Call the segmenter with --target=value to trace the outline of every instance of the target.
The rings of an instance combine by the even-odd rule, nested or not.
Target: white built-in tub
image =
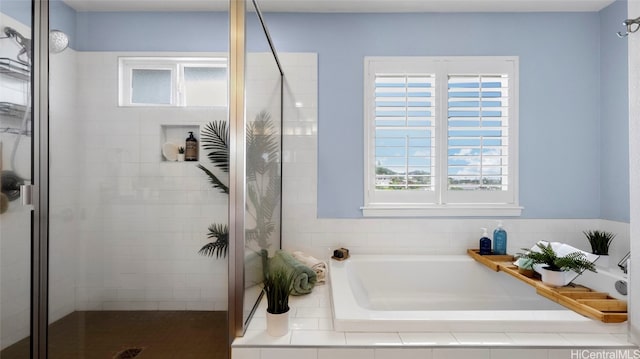
[[[579,332],[624,333],[627,329],[627,323],[607,324],[587,318],[536,294],[534,288],[506,274],[492,271],[466,255],[353,255],[347,261],[330,261],[330,280],[334,327],[336,331],[381,332],[425,331],[520,332]]]

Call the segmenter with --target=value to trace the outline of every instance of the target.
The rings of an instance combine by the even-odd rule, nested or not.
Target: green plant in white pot
[[[583,232],[590,244],[592,253],[600,256],[597,261],[598,265],[603,267],[608,268],[609,264],[609,249],[612,242],[616,235],[610,232],[597,230],[588,230]]]
[[[185,160],[185,149],[183,146],[179,146],[178,148],[177,161],[182,162]]]
[[[529,259],[535,264],[540,264],[544,265],[541,271],[542,282],[547,285],[557,287],[566,285],[565,280],[564,272],[571,270],[581,274],[585,269],[596,273],[595,265],[586,258],[585,254],[579,251],[572,252],[560,257],[554,250],[551,243],[537,243],[534,249],[521,248],[526,252],[517,254],[520,258]]]
[[[291,292],[294,279],[293,274],[279,268],[267,270],[263,283],[264,287],[263,289],[267,298],[267,333],[272,336],[284,336],[289,330],[289,297]]]

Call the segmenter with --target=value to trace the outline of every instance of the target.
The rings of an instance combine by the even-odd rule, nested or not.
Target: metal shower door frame
[[[49,27],[49,0],[32,0],[32,44],[33,48],[32,69],[32,114],[33,134],[32,149],[33,201],[31,243],[31,358],[43,359],[47,357],[48,329],[48,290],[49,198],[49,63],[49,45],[48,41]]]

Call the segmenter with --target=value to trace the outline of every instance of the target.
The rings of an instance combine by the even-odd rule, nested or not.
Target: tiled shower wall
[[[384,254],[389,253],[433,254],[464,254],[467,248],[477,248],[482,232],[481,227],[495,228],[497,221],[493,219],[396,219],[373,218],[357,219],[341,219],[317,218],[317,77],[318,71],[316,54],[281,54],[286,79],[285,86],[283,196],[283,245],[285,249],[306,251],[320,258],[328,258],[336,247],[347,247],[354,253]],[[531,247],[539,240],[558,241],[567,243],[584,250],[591,249],[581,231],[591,229],[601,229],[613,231],[617,236],[611,249],[611,261],[613,265],[629,250],[629,224],[625,223],[595,219],[507,219],[503,221],[508,234],[508,253],[518,252],[523,247]]]
[[[49,257],[50,265],[49,288],[49,322],[56,321],[75,310],[75,288],[77,276],[76,259],[80,253],[77,250],[79,225],[82,213],[79,203],[80,194],[77,190],[81,184],[80,168],[77,164],[83,152],[81,125],[77,123],[75,114],[77,94],[76,85],[76,50],[68,49],[50,57],[50,146],[49,150],[50,162],[50,196]]]
[[[192,162],[164,162],[161,152],[163,125],[201,126],[213,120],[226,120],[227,108],[118,107],[118,56],[171,56],[176,54],[92,52],[80,52],[77,57],[77,75],[78,93],[75,116],[80,135],[69,140],[81,142],[81,150],[75,162],[80,178],[75,189],[78,193],[78,219],[75,304],[77,310],[227,310],[227,261],[199,255],[198,250],[209,241],[206,236],[210,223],[227,223],[228,196],[213,189],[202,171]],[[200,150],[200,162],[216,172]]]

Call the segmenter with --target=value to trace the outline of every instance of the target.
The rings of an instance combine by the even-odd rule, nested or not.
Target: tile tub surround
[[[523,333],[501,332],[483,333],[471,332],[340,332],[333,330],[330,291],[329,285],[320,285],[315,287],[311,294],[304,296],[291,296],[290,301],[291,313],[289,333],[282,337],[272,337],[266,334],[266,300],[260,303],[244,337],[236,338],[232,345],[232,359],[301,358],[319,359],[321,358],[344,359],[362,358],[371,359],[393,358],[397,359],[432,358],[571,358],[571,350],[633,350],[638,348],[627,342],[627,334],[555,333]]]

